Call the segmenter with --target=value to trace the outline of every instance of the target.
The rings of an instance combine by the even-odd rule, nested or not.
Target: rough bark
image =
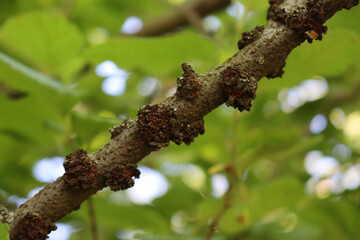
[[[306,39],[310,42],[318,38],[327,30],[322,24],[338,11],[344,8],[349,9],[358,4],[360,0],[312,0],[308,1],[288,0],[270,0],[269,21],[265,28],[259,27],[247,33],[243,33],[243,38],[239,43],[239,51],[220,66],[205,74],[197,74],[189,64],[183,63],[184,74],[178,79],[178,89],[176,93],[159,104],[146,106],[139,110],[138,120],[128,120],[111,130],[111,140],[106,145],[96,152],[89,154],[82,150],[78,150],[68,155],[64,164],[66,173],[15,210],[8,219],[11,239],[45,239],[48,232],[54,229],[53,223],[78,208],[82,202],[98,191],[107,186],[114,190],[122,190],[133,186],[133,177],[140,177],[136,165],[139,161],[152,152],[168,145],[171,140],[179,145],[182,141],[189,145],[197,135],[203,133],[203,117],[218,106],[225,103],[241,110],[249,110],[257,87],[257,81],[266,76],[272,78],[282,76],[282,69],[289,53]]]

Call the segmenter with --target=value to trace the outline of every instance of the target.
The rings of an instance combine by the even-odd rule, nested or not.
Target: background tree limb
[[[173,31],[179,27],[189,24],[193,24],[197,29],[202,29],[202,24],[197,20],[213,12],[217,11],[226,6],[230,4],[231,0],[201,0],[190,4],[186,4],[178,9],[177,11],[172,13],[169,15],[150,23],[145,25],[141,30],[133,35],[138,36],[152,36],[161,35],[168,32]]]

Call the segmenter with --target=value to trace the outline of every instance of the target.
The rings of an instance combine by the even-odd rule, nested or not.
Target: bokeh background
[[[355,7],[349,11],[343,10],[326,23],[329,29],[323,40],[311,44],[305,43],[294,50],[287,59],[284,76],[280,79],[262,79],[251,111],[241,113],[224,105],[205,116],[205,134],[199,137],[189,146],[172,144],[158,152],[153,153],[140,162],[141,178],[135,180],[135,186],[127,191],[111,192],[107,187],[91,198],[100,239],[204,239],[214,218],[219,220],[213,239],[309,239],[351,240],[360,238],[360,41],[360,7]],[[226,7],[201,19],[202,30],[191,25],[180,27],[174,32],[152,37],[131,37],[150,22],[171,14],[189,1],[183,0],[0,0],[0,203],[11,210],[17,207],[45,186],[64,173],[62,165],[65,156],[80,147],[90,153],[97,150],[109,141],[109,128],[120,123],[127,118],[136,118],[137,110],[144,105],[159,102],[175,92],[177,79],[181,74],[181,62],[191,63],[198,72],[204,73],[216,67],[237,51],[236,43],[242,33],[266,22],[267,0],[250,0],[234,1]],[[57,223],[58,230],[50,234],[50,240],[63,240],[92,239],[89,205],[86,201],[78,211],[71,213]]]

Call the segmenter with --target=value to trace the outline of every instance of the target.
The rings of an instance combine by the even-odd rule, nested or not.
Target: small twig
[[[230,202],[232,197],[235,180],[235,177],[234,168],[232,164],[228,164],[227,168],[226,166],[226,171],[228,175],[229,183],[229,187],[225,195],[224,203],[213,221],[210,226],[210,229],[206,237],[206,240],[211,240],[213,235],[217,229],[219,222],[226,211],[231,205]]]
[[[96,219],[94,208],[94,205],[91,197],[90,199],[89,197],[88,202],[88,211],[90,219],[91,224],[91,228],[92,238],[94,240],[98,240],[98,232],[97,228]]]

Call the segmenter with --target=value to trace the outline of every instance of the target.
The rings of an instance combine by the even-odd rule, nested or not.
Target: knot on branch
[[[172,130],[172,123],[176,121],[175,116],[175,109],[167,105],[159,104],[153,105],[147,105],[141,108],[138,113],[138,124],[140,132],[151,146],[153,146],[157,149],[168,146],[171,138]]]
[[[168,105],[158,104],[153,105],[148,105],[140,109],[138,113],[138,124],[140,132],[151,146],[153,146],[157,149],[168,146],[171,139],[175,143],[179,145],[183,142],[188,145],[193,141],[195,137],[199,135],[204,133],[204,121],[202,120],[196,121],[192,123],[187,124],[183,123],[179,123],[176,118],[176,110]]]
[[[182,66],[183,72],[182,76],[184,77],[191,76],[196,76],[196,77],[200,74],[196,73],[196,72],[191,64],[185,62],[180,66]]]
[[[190,145],[192,141],[193,142],[195,137],[197,137],[200,133],[200,135],[204,134],[205,131],[204,126],[204,121],[202,118],[201,120],[192,122],[193,123],[187,124],[176,124],[179,126],[176,126],[175,130],[172,135],[171,140],[178,145],[180,145],[183,141],[186,145]]]
[[[307,39],[310,44],[314,40],[322,40],[322,34],[325,34],[327,31],[327,27],[323,25],[326,21],[326,17],[323,6],[323,2],[319,0],[311,0],[307,1],[306,6],[298,7],[292,12],[288,13],[283,9],[279,6],[282,1],[278,0],[270,0],[270,7],[268,11],[268,18],[281,22],[285,24],[296,32],[303,41]]]
[[[181,97],[189,100],[193,99],[197,96],[200,91],[201,87],[201,83],[199,78],[194,76],[184,76],[186,77],[181,77],[177,79],[177,83],[178,87],[177,86],[176,94]]]
[[[96,181],[96,177],[98,173],[96,165],[87,154],[83,149],[79,149],[74,152],[68,155],[65,160],[63,164],[65,171],[64,178],[66,186],[67,185],[73,189],[86,189],[90,188],[95,185]]]
[[[242,49],[249,44],[260,38],[264,30],[264,26],[263,25],[261,26],[256,26],[256,28],[251,30],[247,32],[243,32],[242,35],[242,39],[238,41],[237,46],[238,44],[238,49],[240,50]]]
[[[258,85],[256,81],[251,79],[244,73],[240,72],[240,70],[231,67],[227,67],[221,74],[221,82],[223,89],[224,93],[226,94],[228,99],[226,103],[227,106],[231,106],[241,111],[247,110],[248,112],[250,109],[252,100],[256,98],[256,92]]]
[[[48,219],[43,218],[34,213],[30,213],[28,212],[18,223],[16,231],[14,231],[14,236],[11,236],[11,239],[26,240],[43,240],[47,238],[47,234],[54,230],[58,228]]]
[[[134,178],[139,178],[141,172],[137,169],[137,165],[129,163],[123,166],[117,166],[113,168],[111,172],[105,175],[106,179],[106,183],[110,188],[113,192],[114,191],[124,190],[133,186],[134,184]]]
[[[181,97],[189,100],[193,99],[197,96],[200,91],[201,87],[201,82],[199,78],[199,74],[197,74],[191,65],[187,63],[182,63],[183,72],[182,76],[177,79],[177,87],[176,94]]]
[[[134,126],[134,125],[136,121],[132,119],[125,119],[120,125],[116,126],[113,127],[109,129],[109,131],[111,135],[111,139],[112,139],[119,135],[123,130],[131,127]]]

